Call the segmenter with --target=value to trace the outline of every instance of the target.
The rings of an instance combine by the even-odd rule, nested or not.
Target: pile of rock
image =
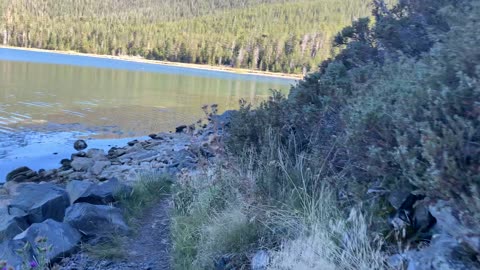
[[[421,270],[426,269],[480,269],[479,258],[475,258],[476,254],[480,254],[480,235],[461,225],[458,218],[462,215],[455,211],[448,201],[431,201],[423,196],[413,194],[405,190],[398,190],[400,191],[391,192],[388,200],[390,204],[395,210],[390,219],[390,224],[396,231],[401,232],[402,236],[409,244],[410,248],[401,253],[391,256],[389,260],[390,266],[395,269]],[[427,247],[420,243],[428,243]]]
[[[146,172],[152,172],[170,174],[176,174],[186,170],[191,171],[196,168],[200,160],[213,157],[212,151],[209,148],[209,144],[202,141],[209,139],[206,137],[199,137],[184,133],[176,134],[161,133],[149,135],[152,139],[141,141],[136,140],[129,142],[125,147],[113,147],[106,154],[104,150],[96,149],[90,149],[87,151],[82,151],[72,154],[71,159],[62,159],[60,168],[37,173],[27,168],[20,168],[18,172],[13,171],[11,176],[7,180],[18,182],[45,181],[68,182],[72,180],[85,180],[104,181],[114,177],[125,183],[131,183],[137,181],[139,175]]]
[[[27,259],[38,260],[42,255],[47,261],[54,262],[74,252],[81,242],[97,243],[116,235],[128,234],[129,230],[123,219],[121,209],[111,206],[115,201],[117,191],[127,194],[130,189],[128,185],[137,181],[142,173],[159,173],[174,174],[194,171],[202,160],[207,160],[215,156],[220,142],[218,138],[229,120],[231,112],[228,112],[198,130],[185,126],[178,127],[175,134],[163,133],[149,135],[150,140],[141,141],[135,140],[122,147],[113,147],[106,153],[98,148],[85,151],[88,146],[85,141],[79,140],[74,143],[74,148],[77,152],[71,155],[71,159],[63,159],[58,169],[34,171],[27,167],[21,167],[9,173],[5,184],[0,189],[0,260],[6,260],[9,264],[18,268]],[[44,254],[40,253],[41,247],[51,247]],[[18,252],[19,248],[23,252],[21,256]]]
[[[12,196],[3,200],[4,207],[0,208],[0,260],[6,260],[8,264],[18,268],[27,260],[33,261],[43,259],[52,262],[57,261],[77,250],[81,242],[88,241],[94,243],[100,239],[110,238],[114,235],[125,235],[130,231],[123,219],[121,210],[112,206],[106,205],[114,202],[116,192],[128,192],[128,187],[122,184],[116,179],[112,179],[100,184],[78,181],[73,181],[68,184],[66,189],[51,183],[26,183],[10,186],[9,192]]]

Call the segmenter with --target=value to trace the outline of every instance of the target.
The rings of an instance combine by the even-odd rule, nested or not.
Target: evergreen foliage
[[[0,5],[4,6],[0,21],[0,42],[5,45],[56,50],[71,50],[86,53],[141,56],[150,59],[214,65],[226,65],[236,67],[288,73],[301,73],[315,69],[316,64],[328,58],[332,51],[331,42],[336,32],[356,19],[369,15],[371,7],[369,0],[235,0],[223,1],[213,0],[181,1],[165,0],[106,0],[102,1],[90,0],[77,1],[73,0],[58,1],[52,0],[0,0]]]

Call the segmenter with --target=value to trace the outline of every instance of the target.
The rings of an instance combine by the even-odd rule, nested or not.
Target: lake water
[[[123,145],[130,139],[164,131],[169,131],[181,124],[190,124],[202,117],[201,105],[218,103],[221,110],[234,109],[238,107],[238,100],[242,98],[255,103],[265,99],[272,88],[287,91],[295,81],[288,79],[177,67],[74,55],[68,55],[0,48],[0,182],[4,181],[5,174],[19,166],[26,165],[34,169],[58,167],[58,161],[74,152],[72,145],[77,138],[86,138],[93,147],[107,148],[114,145]]]

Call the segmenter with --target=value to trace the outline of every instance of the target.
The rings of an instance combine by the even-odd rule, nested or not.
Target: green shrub
[[[354,201],[361,202],[368,199],[367,190],[380,187],[388,190],[408,186],[434,199],[452,199],[456,206],[464,215],[466,224],[475,223],[480,208],[479,195],[478,151],[479,127],[479,53],[476,48],[479,41],[479,4],[469,0],[459,1],[446,0],[440,1],[403,1],[389,11],[378,3],[374,11],[375,24],[371,25],[365,20],[360,20],[340,33],[335,43],[343,49],[335,58],[322,64],[319,72],[308,76],[291,90],[288,99],[272,97],[275,102],[269,101],[254,110],[245,105],[235,117],[227,146],[236,150],[230,152],[237,154],[246,146],[252,147],[264,156],[263,146],[269,142],[261,139],[272,133],[278,135],[276,139],[289,156],[308,155],[307,166],[312,167],[325,167],[319,180],[326,181],[340,174],[346,177],[334,181],[336,187]],[[286,191],[291,188],[282,179],[274,177],[276,182],[265,185],[283,187]]]

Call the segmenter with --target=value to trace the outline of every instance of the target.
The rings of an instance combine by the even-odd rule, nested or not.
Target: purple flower
[[[38,263],[35,261],[31,261],[30,263],[30,267],[33,268],[34,268],[38,267]]]

